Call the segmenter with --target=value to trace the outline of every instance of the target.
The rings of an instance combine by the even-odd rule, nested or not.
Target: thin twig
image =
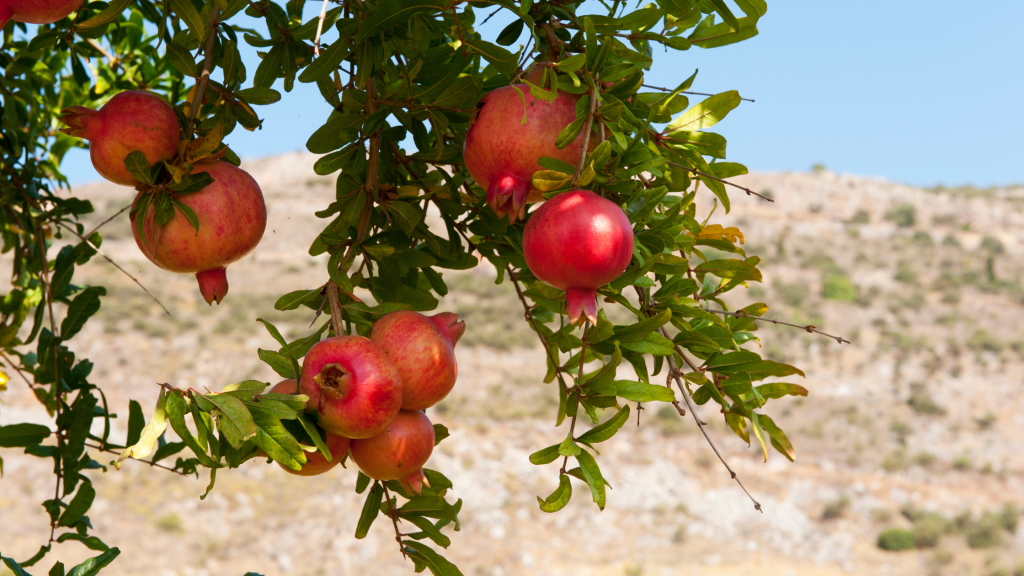
[[[10,360],[10,358],[5,354],[3,350],[0,350],[0,357],[3,357],[7,364],[13,368],[26,383],[29,387],[33,389],[37,388],[37,386],[29,380],[16,364]]]
[[[458,35],[460,42],[460,49],[463,59],[465,65],[468,61],[465,46],[465,42],[462,31],[459,18],[456,7],[457,2],[452,1],[451,8],[453,14]]]
[[[589,320],[586,320],[583,327],[583,333],[581,343],[580,361],[577,375],[576,394],[578,403],[582,389],[583,383],[583,372],[585,363],[586,341],[586,334],[591,324]],[[569,432],[569,436],[576,440],[573,436],[576,423],[579,411],[579,407],[577,403],[576,412],[573,414]],[[559,473],[566,474],[566,469],[568,456],[564,456],[563,464]]]
[[[660,87],[644,84],[641,85],[644,87],[659,90],[667,92],[673,92],[674,90],[667,88]],[[687,91],[682,91],[679,93],[694,95],[705,96],[707,97],[714,96],[714,94],[703,93]],[[744,101],[755,102],[755,100],[740,97]]]
[[[573,176],[571,183],[570,188],[575,188],[577,182],[583,171],[587,156],[587,152],[591,136],[593,122],[597,106],[599,90],[598,88],[599,84],[598,76],[596,73],[593,78],[594,86],[591,95],[591,100],[587,118],[583,131],[584,137],[580,152],[580,157],[575,174]]]
[[[843,337],[831,335],[817,330],[816,326],[810,325],[800,325],[772,319],[757,316],[753,316],[743,311],[737,312],[730,312],[721,310],[705,308],[700,309],[710,312],[729,316],[747,318],[752,320],[768,322],[779,325],[783,325],[802,329],[810,333],[816,333],[827,337],[836,341],[840,344],[844,343],[851,344],[853,343],[845,339]]]
[[[753,195],[774,203],[774,200],[743,186],[738,185],[729,181],[697,170],[677,163],[669,162],[667,163],[669,164],[688,171],[694,174],[715,180],[742,190],[748,194],[746,195]]]
[[[86,238],[91,237],[91,235],[95,233],[102,227],[127,210],[131,208],[133,204],[129,204],[124,207],[113,215],[108,218],[99,224],[93,229],[88,233],[83,236]]]
[[[729,472],[732,479],[736,481],[753,503],[756,510],[763,513],[761,505],[750,493],[746,488],[736,473],[729,465],[717,448],[708,434],[703,424],[697,415],[695,408],[686,389],[683,385],[673,356],[668,356],[669,365],[672,372],[670,373],[673,377],[695,421],[711,447],[722,463]],[[677,346],[676,351],[691,367],[693,366],[681,349]],[[664,337],[669,338],[666,331],[663,327],[658,329]]]
[[[480,27],[488,21],[502,9],[500,7],[497,9],[489,15],[481,22]]]
[[[332,280],[327,283],[327,299],[329,303],[331,312],[330,320],[336,336],[341,336],[345,334],[342,323],[342,314],[339,296],[338,287]]]
[[[320,40],[325,19],[329,0],[324,0],[319,18],[314,44],[314,55],[319,58],[320,55]]]
[[[103,46],[94,40],[95,39],[88,38],[86,40],[89,45],[94,48],[98,51],[107,59],[110,66],[115,68],[120,66],[120,60],[110,55],[110,53],[102,47]]]
[[[158,463],[134,458],[129,457],[128,460],[132,460],[169,471],[182,476],[187,476],[182,472]],[[94,444],[85,443],[85,446],[103,452],[120,455],[120,452],[102,447]]]
[[[396,535],[395,539],[398,543],[403,557],[407,559],[408,557],[401,539],[402,534],[399,529],[398,524],[397,513],[394,508],[391,499],[390,493],[385,483],[382,482],[381,485],[388,503],[388,515],[392,521]]]
[[[513,271],[511,265],[507,265],[507,269],[518,296],[524,308],[524,315],[541,342],[544,349],[549,359],[555,368],[556,376],[563,388],[568,392],[568,388],[562,376],[560,366],[558,360],[551,351],[549,344],[541,334],[532,315],[531,309],[518,282],[518,278]]]
[[[212,67],[214,55],[213,50],[220,11],[220,6],[219,2],[213,2],[210,17],[208,38],[206,39],[203,69],[202,73],[196,84],[196,90],[189,108],[187,128],[187,135],[191,140],[193,133],[194,121],[201,106],[208,82]]]
[[[47,304],[50,324],[54,343],[58,337],[52,305],[52,295],[45,237],[38,219],[34,219],[35,233],[38,243],[42,265],[39,277],[44,285],[44,295]],[[55,344],[51,344],[51,355],[54,361],[55,379],[55,401],[57,422],[60,422],[62,399],[63,393],[61,389],[62,384],[60,370],[60,366]],[[59,467],[55,472],[54,501],[60,501],[60,489],[62,477],[63,465],[58,465]],[[54,542],[55,531],[57,526],[57,519],[51,521],[51,530],[48,543]],[[63,451],[63,436],[58,429],[57,440],[59,449]]]
[[[155,302],[163,309],[168,316],[172,315],[166,307],[158,300],[156,296],[143,285],[133,276],[108,256],[97,246],[85,237],[81,236],[73,229],[61,222],[58,222],[59,225],[73,234],[87,244],[100,255],[131,279],[134,282]]]

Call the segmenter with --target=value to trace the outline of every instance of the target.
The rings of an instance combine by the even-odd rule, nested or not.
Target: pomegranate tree
[[[149,92],[137,91],[123,91],[114,96],[97,111],[79,105],[63,109],[61,119],[68,127],[60,130],[65,134],[82,138],[90,142],[90,157],[95,170],[108,181],[127,186],[135,186],[141,184],[129,171],[125,164],[125,158],[135,150],[142,152],[149,166],[161,161],[171,159],[177,154],[180,137],[179,124],[174,110],[164,99]]]
[[[319,451],[312,452],[306,451],[305,454],[307,461],[300,470],[294,470],[279,462],[277,463],[280,468],[291,474],[301,476],[313,476],[322,474],[336,467],[348,453],[350,442],[349,438],[326,432],[324,440],[331,454],[331,460],[329,460]],[[266,392],[270,393],[297,394],[297,382],[293,379],[286,379],[275,385]]]
[[[631,261],[634,245],[633,233],[628,217],[618,205],[587,190],[574,190],[556,196],[543,204],[530,217],[523,233],[523,249],[526,262],[531,272],[540,280],[565,291],[568,317],[570,322],[582,323],[588,319],[592,324],[597,322],[596,290],[616,278],[625,271]]]
[[[439,403],[452,389],[458,376],[454,347],[465,330],[465,323],[459,320],[458,314],[442,313],[429,317],[413,311],[398,311],[386,315],[374,324],[370,337],[385,353],[398,370],[401,377],[403,388],[402,408],[406,410],[422,410]]]
[[[83,0],[0,0],[0,30],[6,25],[9,20],[30,24],[47,24],[55,22],[67,16],[76,10],[83,4]]]
[[[318,412],[320,426],[332,433],[354,439],[370,438],[384,432],[402,406],[402,385],[398,371],[379,347],[369,339],[361,336],[342,335],[328,338],[313,346],[305,355],[299,386],[300,392],[308,396],[307,410]]]
[[[376,480],[402,480],[415,490],[422,485],[422,467],[430,457],[434,446],[435,434],[433,426],[427,416],[421,411],[401,410],[384,432],[370,438],[353,440],[350,447],[350,456],[364,474]]]
[[[185,205],[195,213],[199,224],[198,233],[182,212],[175,211],[173,219],[161,226],[156,223],[155,203],[150,202],[144,221],[145,238],[141,237],[137,224],[139,218],[132,218],[132,229],[137,245],[147,258],[162,269],[179,273],[192,273],[196,275],[203,298],[209,304],[220,303],[228,291],[226,266],[242,258],[256,247],[265,231],[267,214],[262,192],[254,179],[246,171],[221,160],[203,160],[195,164],[192,174],[207,173],[213,178],[213,182],[198,192],[183,195],[167,192],[175,200]],[[150,191],[139,192],[135,200],[136,205]]]
[[[549,157],[575,165],[579,160],[583,141],[582,133],[561,150],[554,145],[560,132],[576,119],[575,104],[576,98],[564,93],[548,102],[535,98],[530,92],[529,85],[521,84],[497,89],[482,98],[465,139],[463,154],[466,169],[477,183],[487,191],[487,203],[500,218],[507,215],[512,222],[524,215],[533,172],[544,169],[538,162],[541,157]]]

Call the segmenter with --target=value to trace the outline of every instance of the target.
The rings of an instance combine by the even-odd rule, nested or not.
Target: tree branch
[[[667,88],[660,87],[644,84],[641,85],[644,87],[667,92],[673,92],[674,90]],[[682,91],[679,93],[686,94],[704,96],[709,97],[715,94],[701,93],[689,91]],[[755,100],[740,97],[744,101],[755,102]]]
[[[196,90],[189,108],[189,112],[187,126],[187,135],[190,140],[193,134],[194,121],[202,104],[212,67],[214,58],[213,49],[216,38],[216,29],[220,12],[220,6],[218,2],[213,2],[211,12],[208,36],[205,43],[203,71],[196,84]]]
[[[680,164],[671,162],[666,162],[669,164],[688,171],[694,174],[715,180],[744,191],[748,195],[753,195],[774,203],[774,200],[745,187],[733,183],[727,180],[714,176]]]
[[[721,310],[706,308],[701,308],[702,310],[713,313],[736,317],[748,318],[752,320],[768,322],[779,325],[783,325],[802,329],[810,333],[816,333],[827,337],[836,341],[840,344],[844,343],[853,344],[848,340],[844,339],[843,337],[831,335],[817,330],[816,326],[810,325],[800,325],[772,319],[755,316],[753,316],[745,312],[730,312]]]
[[[395,537],[396,542],[399,544],[401,552],[404,558],[408,559],[401,537],[402,535],[398,526],[398,522],[397,513],[392,502],[389,490],[384,482],[381,482],[385,497],[388,503],[388,515],[391,519],[393,524],[396,536]]]
[[[314,42],[314,55],[319,58],[320,54],[320,42],[323,26],[324,24],[329,0],[324,0],[322,6],[321,12],[320,12],[317,30]]]
[[[570,188],[575,188],[578,180],[584,169],[591,136],[593,122],[597,106],[599,90],[599,85],[598,75],[594,74],[593,78],[594,86],[591,95],[590,107],[585,125],[583,131],[584,138],[582,144],[580,152],[580,159],[578,163],[576,172],[573,176],[571,183]]]

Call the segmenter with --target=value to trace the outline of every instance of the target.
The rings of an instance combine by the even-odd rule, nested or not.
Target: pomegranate
[[[297,471],[278,463],[281,468],[291,474],[302,476],[313,476],[325,473],[339,464],[348,452],[350,439],[327,432],[325,441],[332,457],[328,462],[321,452],[305,452],[307,462]],[[294,379],[286,379],[273,386],[267,393],[297,394],[297,386]]]
[[[422,411],[401,410],[383,433],[367,439],[353,440],[350,447],[350,456],[364,474],[376,480],[404,480],[415,490],[417,485],[422,485],[422,479],[415,478],[416,472],[422,473],[421,469],[428,459],[433,449],[435,436],[432,424]]]
[[[532,96],[526,84],[499,88],[485,95],[479,105],[466,137],[464,148],[464,160],[466,168],[475,181],[487,191],[487,203],[501,219],[507,214],[511,223],[524,216],[526,202],[532,186],[531,179],[533,173],[544,168],[537,161],[544,155],[575,165],[579,162],[582,145],[582,134],[560,151],[554,144],[560,132],[576,119],[575,104],[577,98],[563,93],[551,102],[539,101]],[[516,87],[522,91],[526,102],[525,109]]]
[[[97,111],[81,106],[75,106],[64,109],[60,118],[69,128],[60,129],[63,133],[90,141],[90,158],[97,172],[109,181],[126,186],[135,186],[141,183],[125,167],[125,159],[134,150],[142,151],[149,166],[176,156],[180,138],[180,129],[174,109],[161,97],[142,91],[124,91],[114,96]]]
[[[373,437],[385,431],[402,406],[402,385],[398,371],[379,347],[366,337],[342,335],[325,339],[312,347],[304,358],[299,390],[309,397],[305,408],[320,413],[319,425],[328,431],[354,440]]]
[[[614,203],[586,190],[572,190],[558,195],[544,203],[531,215],[524,230],[523,243],[524,255],[529,268],[537,278],[566,292],[566,302],[570,321],[581,324],[586,320],[596,324],[596,290],[619,276],[628,267],[633,253],[634,241],[631,225],[624,211]]]
[[[437,404],[453,389],[457,376],[457,364],[453,348],[465,330],[465,325],[455,313],[443,313],[430,317],[411,311],[398,311],[386,315],[374,324],[370,337],[385,353],[398,370],[403,385],[403,397],[402,408],[406,410],[421,410]]]
[[[6,25],[9,20],[30,24],[47,24],[55,22],[67,16],[76,10],[83,4],[83,0],[0,0],[0,30]]]
[[[162,269],[180,273],[195,273],[204,299],[209,304],[220,303],[228,291],[228,286],[225,267],[243,257],[254,249],[261,239],[266,226],[267,215],[264,200],[258,184],[248,173],[228,163],[217,160],[203,160],[195,164],[192,174],[207,172],[215,181],[198,192],[179,196],[171,192],[173,197],[193,210],[197,216],[200,224],[198,234],[182,213],[175,211],[174,218],[161,227],[155,221],[155,208],[151,203],[145,218],[145,242],[141,241],[135,218],[131,224],[136,243],[147,258]],[[146,192],[142,192],[135,199],[136,204]]]

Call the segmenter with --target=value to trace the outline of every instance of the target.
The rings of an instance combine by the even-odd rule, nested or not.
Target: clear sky
[[[685,52],[655,52],[655,65],[644,83],[672,88],[699,68],[693,91],[718,92],[735,89],[756,103],[744,103],[714,130],[729,138],[728,160],[744,163],[753,171],[805,171],[818,162],[838,172],[872,176],[923,186],[972,184],[980,187],[1024,182],[1024,0],[978,0],[971,2],[944,0],[867,0],[859,2],[796,0],[769,0],[769,11],[759,24],[760,36],[738,44],[709,50],[693,48]],[[238,128],[227,140],[242,157],[257,157],[304,149],[307,137],[325,121],[330,111],[314,86],[296,83],[296,88],[275,105],[256,109],[265,120],[263,130],[251,133]],[[97,179],[85,151],[72,151],[64,163],[72,184]],[[494,38],[512,16],[498,14],[480,31]],[[245,61],[250,80],[259,60],[251,48]],[[309,2],[306,16],[318,14],[320,2]]]

